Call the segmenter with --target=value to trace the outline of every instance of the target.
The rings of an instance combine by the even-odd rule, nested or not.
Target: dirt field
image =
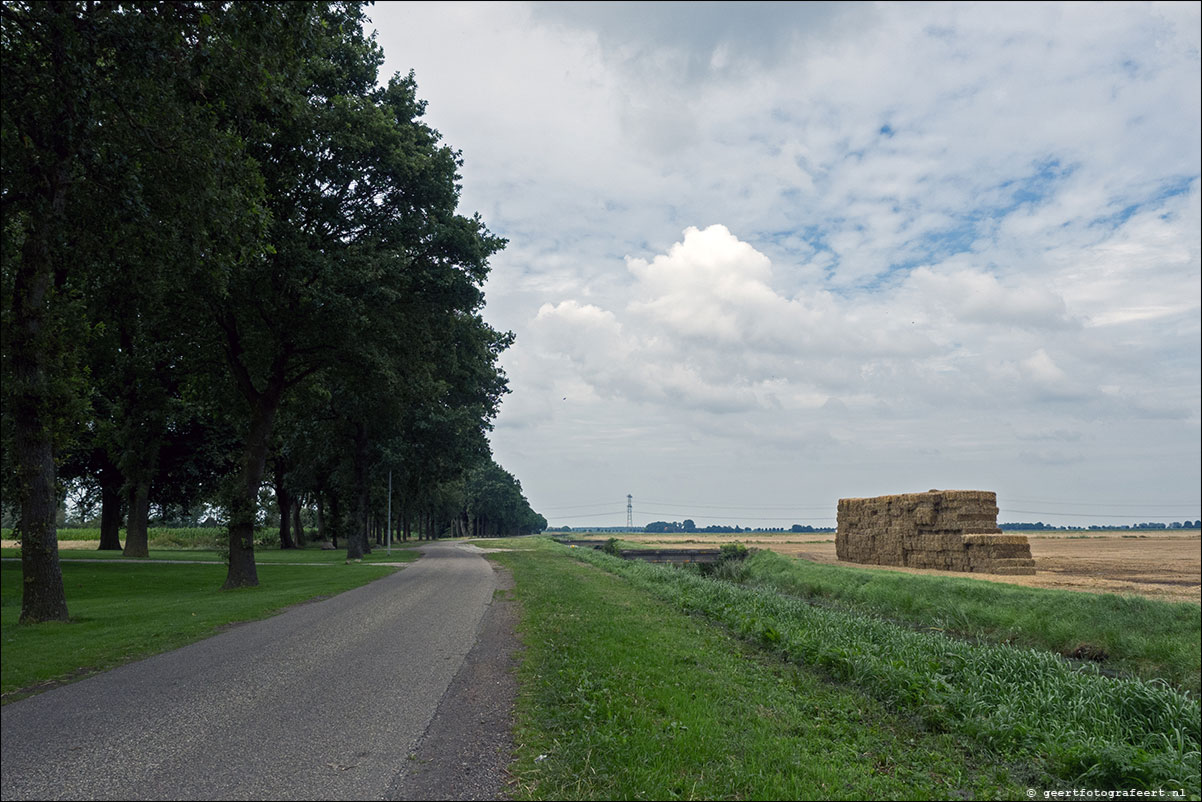
[[[98,546],[98,541],[86,541],[60,540],[58,543],[59,550],[96,550]],[[16,540],[0,540],[0,547],[7,548],[20,548],[20,542]]]
[[[1029,586],[1101,593],[1135,594],[1163,600],[1202,603],[1202,541],[1197,530],[1170,531],[1158,530],[1146,535],[1129,532],[1105,532],[1028,535],[1037,573],[1032,576],[1005,576],[985,574],[968,574],[886,566],[868,567],[930,575],[950,575]],[[743,535],[670,534],[622,534],[622,539],[641,543],[670,545],[741,542],[750,547],[765,548],[784,554],[821,563],[851,565],[837,560],[833,535],[784,534],[775,536],[750,533]]]

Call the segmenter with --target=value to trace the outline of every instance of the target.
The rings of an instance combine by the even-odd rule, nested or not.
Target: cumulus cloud
[[[684,12],[672,4],[397,4],[373,7],[390,70],[415,68],[430,120],[465,157],[463,206],[510,240],[488,283],[489,319],[517,333],[519,345],[503,358],[513,386],[493,441],[500,451],[529,459],[522,481],[533,494],[579,494],[565,471],[549,476],[536,457],[585,443],[597,464],[625,465],[626,448],[684,456],[710,468],[672,481],[748,494],[846,482],[867,471],[884,493],[911,479],[926,486],[1065,483],[1065,491],[1113,498],[1132,493],[1131,477],[1091,468],[1119,456],[1148,480],[1197,497],[1200,400],[1200,217],[1202,37],[1198,4],[870,5],[714,4]],[[1055,469],[1069,452],[1016,446],[1024,437],[1086,431],[1072,443],[1076,487]],[[826,449],[821,472],[790,460],[806,450]],[[749,479],[721,481],[723,460],[732,460]],[[678,475],[669,463],[655,463],[643,479]],[[1193,467],[1179,477],[1162,468],[1165,456]],[[580,466],[581,486],[606,483]]]

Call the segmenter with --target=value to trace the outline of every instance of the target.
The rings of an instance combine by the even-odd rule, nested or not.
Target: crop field
[[[1132,594],[1169,601],[1202,602],[1202,541],[1198,530],[1157,530],[1147,533],[1118,530],[1108,531],[1027,534],[1038,572],[1033,576],[1004,576],[976,573],[955,575],[1025,586],[1100,593]],[[718,544],[735,542],[823,564],[851,565],[837,560],[833,533],[771,535],[760,533],[726,534],[621,534],[622,540],[646,545]],[[912,573],[948,576],[949,572],[888,566],[870,566],[874,569]]]

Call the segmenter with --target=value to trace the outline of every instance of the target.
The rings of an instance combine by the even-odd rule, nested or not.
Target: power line
[[[640,501],[643,505],[713,509],[752,510],[828,510],[835,505],[830,504],[814,505],[809,506],[801,505],[752,505],[748,506],[736,505],[695,504],[687,502],[674,502]]]
[[[548,510],[579,509],[586,508],[591,508],[608,506],[612,504],[612,501],[603,502],[590,504],[572,505],[563,506],[541,507],[539,509]]]
[[[1182,517],[1181,515],[1159,516],[1137,515],[1126,515],[1097,512],[1058,512],[1023,510],[1011,509],[1007,508],[1003,511],[1007,514],[1021,514],[1060,517],[1095,517],[1120,518],[1138,520],[1169,520]]]
[[[1172,502],[1156,504],[1140,503],[1141,504],[1082,501],[1059,501],[1013,498],[1007,497],[1004,501],[1019,503],[1084,506],[1162,509],[1177,507],[1195,509],[1200,505],[1198,501],[1179,503]]]
[[[615,516],[621,516],[623,512],[619,511],[597,513],[579,514],[575,514],[560,516],[558,517],[568,517],[573,518],[592,517]]]

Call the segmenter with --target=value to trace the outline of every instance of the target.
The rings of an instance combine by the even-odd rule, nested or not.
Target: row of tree
[[[261,485],[273,483],[283,522],[299,521],[301,505],[309,504],[354,557],[368,550],[371,526],[380,526],[390,472],[399,501],[387,526],[432,536],[445,532],[507,534],[541,528],[515,480],[492,461],[486,436],[507,385],[497,357],[513,340],[481,317],[489,258],[505,245],[478,218],[457,214],[460,158],[425,122],[412,73],[377,84],[383,53],[364,29],[363,4],[351,2],[178,2],[158,4],[4,2],[0,9],[4,70],[2,132],[4,502],[17,508],[24,571],[22,621],[66,619],[54,517],[64,482],[91,484],[102,499],[102,548],[116,547],[117,526],[126,520],[126,554],[146,554],[149,505],[188,507],[207,502],[221,508],[229,530],[228,588],[256,585],[253,530]],[[296,544],[285,523],[280,545]]]

